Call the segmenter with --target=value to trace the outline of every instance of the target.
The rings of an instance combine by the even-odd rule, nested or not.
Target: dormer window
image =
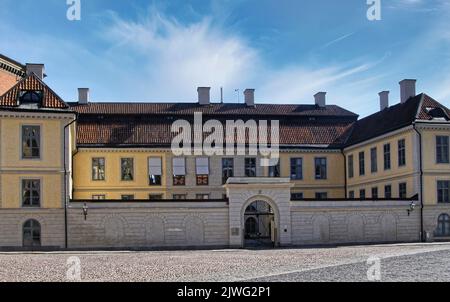
[[[43,96],[43,92],[39,90],[23,90],[20,92],[19,99],[19,104],[41,104],[42,102]]]
[[[432,118],[433,119],[439,120],[443,120],[448,121],[449,119],[449,117],[442,108],[438,107],[436,108],[426,108],[428,113]]]

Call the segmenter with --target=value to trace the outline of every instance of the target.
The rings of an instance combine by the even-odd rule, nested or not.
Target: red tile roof
[[[116,146],[135,147],[170,146],[175,134],[171,132],[171,123],[177,119],[192,119],[194,112],[203,112],[203,122],[209,119],[226,120],[248,119],[263,120],[280,120],[280,145],[284,146],[319,147],[339,148],[352,145],[412,124],[416,119],[425,120],[432,120],[432,108],[441,108],[450,118],[450,111],[445,107],[424,93],[410,99],[404,103],[395,105],[357,121],[357,115],[337,106],[329,105],[324,108],[320,108],[314,105],[288,105],[258,104],[253,107],[248,107],[244,104],[214,104],[203,106],[193,103],[92,103],[85,105],[71,104],[71,108],[79,113],[77,140],[78,146],[93,147]],[[239,138],[239,141],[248,141],[248,134],[246,139]]]
[[[109,119],[86,121],[79,121],[77,129],[77,144],[83,146],[135,146],[170,145],[176,134],[171,132],[172,121],[161,121],[148,119],[139,121],[127,118],[122,120],[114,119]],[[345,142],[352,123],[324,123],[310,122],[280,121],[280,145],[307,145],[312,147],[317,146],[326,147],[324,146],[335,147],[341,145]],[[245,141],[241,138],[238,138],[238,142]],[[210,135],[205,133],[204,137]],[[247,143],[248,141],[248,132],[247,134]],[[268,138],[270,142],[270,134]]]
[[[34,74],[30,74],[20,81],[13,87],[3,95],[0,98],[0,107],[17,107],[21,104],[18,104],[18,99],[20,91],[25,90],[38,90],[43,91],[43,100],[41,106],[42,108],[61,109],[67,109],[70,107],[54,92],[42,81]]]

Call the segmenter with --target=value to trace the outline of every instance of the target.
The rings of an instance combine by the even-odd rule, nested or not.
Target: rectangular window
[[[281,176],[280,167],[280,161],[279,159],[277,164],[273,166],[269,166],[268,169],[268,176],[271,177],[279,177]]]
[[[365,189],[361,189],[360,192],[360,199],[365,199],[366,197],[366,190]]]
[[[316,192],[315,194],[315,198],[318,200],[325,200],[329,197],[328,196],[327,192]]]
[[[245,158],[245,176],[248,177],[256,177],[256,158]]]
[[[103,200],[107,199],[105,197],[105,195],[92,195],[92,200]]]
[[[150,157],[148,160],[148,164],[149,184],[151,186],[161,186],[162,184],[162,159],[159,157]]]
[[[349,155],[348,158],[348,174],[349,178],[353,178],[354,176],[354,157],[353,155]]]
[[[184,186],[185,184],[186,169],[185,164],[185,158],[173,158],[172,162],[173,166],[173,185],[176,186]]]
[[[384,156],[384,170],[390,170],[391,168],[391,157],[390,144],[386,144],[383,146]]]
[[[41,196],[40,195],[41,191],[40,184],[40,180],[36,179],[25,179],[27,180],[22,180],[22,206],[25,207],[40,207],[40,200]]]
[[[349,197],[350,199],[354,199],[355,197],[355,192],[353,191],[349,191]]]
[[[399,166],[403,166],[406,165],[406,154],[405,139],[403,139],[398,141],[398,164]]]
[[[385,199],[391,199],[392,197],[392,186],[390,185],[385,185],[384,190],[384,195]]]
[[[302,158],[291,158],[290,161],[290,169],[291,173],[290,174],[290,178],[293,180],[301,180],[303,179],[302,166]]]
[[[30,126],[24,125],[26,126],[22,126],[22,159],[40,159],[40,144],[41,146],[40,137],[40,126]]]
[[[449,163],[449,137],[447,136],[437,136],[436,139],[436,161],[438,164],[442,164]]]
[[[371,173],[376,173],[378,169],[377,158],[377,149],[376,147],[371,149]]]
[[[407,197],[407,184],[405,183],[400,183],[399,186],[399,198],[404,199],[408,198]]]
[[[300,200],[304,199],[304,194],[301,192],[294,192],[296,193],[291,193],[291,200]]]
[[[327,179],[327,158],[315,158],[315,178],[316,180]]]
[[[103,158],[92,158],[92,180],[95,181],[101,181],[105,180],[105,159]]]
[[[438,203],[450,203],[450,191],[449,193],[450,187],[450,181],[438,181],[437,184],[437,193]]]
[[[210,195],[208,194],[196,194],[196,199],[199,200],[208,200],[210,199]]]
[[[121,195],[121,199],[126,201],[128,200],[132,200],[136,199],[134,197],[134,195]]]
[[[222,183],[225,184],[229,178],[234,176],[234,159],[232,158],[223,158],[222,161]]]
[[[124,181],[133,181],[134,177],[134,159],[132,158],[121,158],[121,180]]]
[[[209,159],[205,157],[206,158],[196,158],[196,181],[197,185],[201,186],[202,185],[208,185],[209,181]]]
[[[372,197],[374,199],[378,199],[378,187],[374,187],[371,189]]]
[[[149,194],[149,200],[163,200],[163,194]]]
[[[361,176],[365,175],[365,156],[364,152],[360,152],[359,155],[359,175]]]
[[[176,200],[186,200],[187,198],[187,194],[173,194],[173,199]]]

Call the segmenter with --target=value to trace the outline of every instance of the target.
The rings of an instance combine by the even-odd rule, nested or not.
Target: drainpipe
[[[348,185],[347,180],[347,158],[344,152],[344,149],[342,149],[341,152],[344,158],[344,179],[345,199],[349,198],[348,197],[347,188]]]
[[[75,119],[68,124],[64,126],[64,139],[63,137],[64,143],[64,147],[63,151],[64,155],[64,221],[65,241],[65,249],[69,248],[68,247],[68,216],[67,209],[68,205],[67,194],[67,175],[66,154],[66,129],[71,125],[75,123],[78,119],[78,114],[75,114]]]
[[[421,242],[425,242],[424,229],[424,224],[423,213],[424,209],[423,198],[423,174],[422,148],[422,135],[418,129],[416,128],[416,124],[414,121],[413,126],[414,131],[418,134],[419,138],[419,157],[420,177],[419,184],[420,196],[420,200],[421,206],[420,211],[420,215],[421,233],[420,231],[421,237]]]

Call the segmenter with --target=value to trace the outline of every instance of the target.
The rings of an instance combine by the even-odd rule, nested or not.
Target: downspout
[[[344,179],[345,199],[349,198],[348,197],[348,193],[347,186],[348,186],[347,179],[347,158],[344,152],[344,149],[342,149],[341,152],[344,158]]]
[[[68,191],[67,186],[67,175],[66,154],[66,129],[73,124],[78,120],[78,114],[75,114],[75,119],[68,124],[64,126],[64,151],[63,149],[64,157],[64,221],[65,241],[65,249],[69,248],[68,247],[68,216],[67,209],[68,205],[67,192]]]
[[[421,238],[421,242],[425,242],[423,216],[424,209],[423,198],[423,174],[422,148],[422,134],[418,131],[416,127],[416,123],[414,121],[413,126],[414,131],[418,134],[419,138],[419,160],[420,178],[419,182],[420,198],[421,207],[420,208],[420,218],[421,230],[420,234]]]

